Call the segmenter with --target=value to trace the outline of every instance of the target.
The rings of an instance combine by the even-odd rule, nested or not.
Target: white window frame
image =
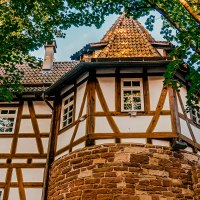
[[[73,123],[74,117],[74,100],[75,96],[74,93],[71,93],[71,94],[64,98],[62,102],[62,108],[61,123],[61,128],[64,128],[68,126]],[[66,103],[67,99],[70,102]],[[74,99],[70,101],[70,98],[72,98]],[[71,115],[69,118],[69,114],[71,113]],[[73,106],[71,110],[70,107],[72,106]],[[66,111],[67,108],[67,113]],[[65,118],[66,116],[66,120]],[[70,120],[71,118],[71,122]]]
[[[0,134],[13,134],[14,132],[16,122],[17,112],[17,108],[8,108],[4,107],[6,108],[0,108],[0,120],[4,121],[5,125],[6,124],[8,125],[6,126],[1,127],[1,124],[0,127]],[[9,118],[13,118],[13,121],[10,123],[12,123],[12,127],[9,123],[10,122],[5,120]],[[8,131],[5,131],[6,128],[12,128],[12,131],[6,132]],[[8,113],[12,111],[15,111],[15,113]],[[1,130],[1,128],[4,129],[4,131]],[[3,113],[6,111],[7,111],[7,113]]]
[[[122,78],[121,81],[121,111],[124,112],[137,111],[135,112],[140,111],[144,111],[144,102],[143,87],[143,83],[142,78]],[[134,109],[133,107],[133,103],[132,105],[132,109],[129,109],[125,110],[124,107],[124,94],[123,96],[125,90],[133,90],[131,91],[135,90],[138,91],[138,90],[140,91],[141,105],[141,109]],[[132,82],[133,81],[137,82],[138,81],[140,82],[140,86],[124,86],[124,81],[125,81],[129,82],[128,81]]]
[[[192,109],[191,112],[192,117],[192,121],[196,124],[200,126],[200,111],[195,110],[197,109]]]

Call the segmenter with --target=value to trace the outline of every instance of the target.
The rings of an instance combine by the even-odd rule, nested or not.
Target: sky
[[[55,54],[55,61],[59,62],[60,61],[71,61],[70,56],[81,49],[82,48],[87,44],[93,42],[99,42],[119,16],[117,15],[110,15],[105,18],[105,22],[104,23],[100,29],[98,29],[94,26],[88,27],[84,26],[78,27],[72,27],[65,31],[66,35],[67,36],[63,39],[58,38],[56,39],[57,47],[57,51]],[[160,34],[161,22],[160,17],[157,13],[156,16],[156,23],[154,27],[154,31],[150,33],[156,40],[164,40]],[[32,51],[32,55],[43,59],[44,57],[44,47],[43,47],[38,50],[33,52]],[[147,17],[143,17],[138,20],[139,21],[144,25],[146,18]]]

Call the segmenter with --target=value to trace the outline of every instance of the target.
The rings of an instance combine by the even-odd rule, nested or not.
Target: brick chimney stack
[[[45,48],[45,53],[43,65],[42,69],[45,70],[51,70],[53,66],[54,57],[54,53],[56,53],[56,47],[57,49],[56,41],[52,41],[54,42],[48,43],[50,42],[46,43]]]

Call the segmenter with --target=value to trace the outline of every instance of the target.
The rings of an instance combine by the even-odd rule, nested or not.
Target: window
[[[191,111],[192,115],[192,118],[194,122],[195,123],[199,125],[200,125],[200,111],[195,110],[197,109],[192,109],[192,113]]]
[[[134,79],[122,79],[121,86],[122,91],[121,92],[121,103],[122,111],[141,111],[144,109],[143,100],[143,94],[142,79],[138,79],[136,78]]]
[[[4,199],[3,198],[3,188],[0,188],[0,200]]]
[[[63,128],[69,125],[73,122],[73,118],[74,102],[74,94],[72,94],[68,96],[63,100],[63,108],[62,123],[62,128]]]
[[[17,110],[15,109],[0,109],[0,133],[12,133],[14,132],[14,128],[16,116]]]

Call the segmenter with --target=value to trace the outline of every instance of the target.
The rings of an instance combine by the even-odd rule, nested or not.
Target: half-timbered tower
[[[175,78],[183,83],[183,87],[178,92],[168,86],[163,85],[164,73],[170,60],[169,54],[173,47],[169,42],[155,41],[139,22],[121,15],[100,42],[87,44],[84,48],[72,55],[73,62],[52,62],[56,44],[47,44],[43,69],[34,69],[24,68],[25,74],[23,82],[26,90],[23,95],[16,97],[12,104],[4,103],[0,104],[1,125],[0,130],[0,185],[3,200],[27,200],[44,199],[55,200],[59,199],[78,200],[102,200],[121,199],[154,200],[195,199],[200,193],[198,189],[199,179],[200,125],[200,113],[193,109],[189,114],[185,111],[187,89],[188,85],[185,80],[187,69],[177,71]]]

